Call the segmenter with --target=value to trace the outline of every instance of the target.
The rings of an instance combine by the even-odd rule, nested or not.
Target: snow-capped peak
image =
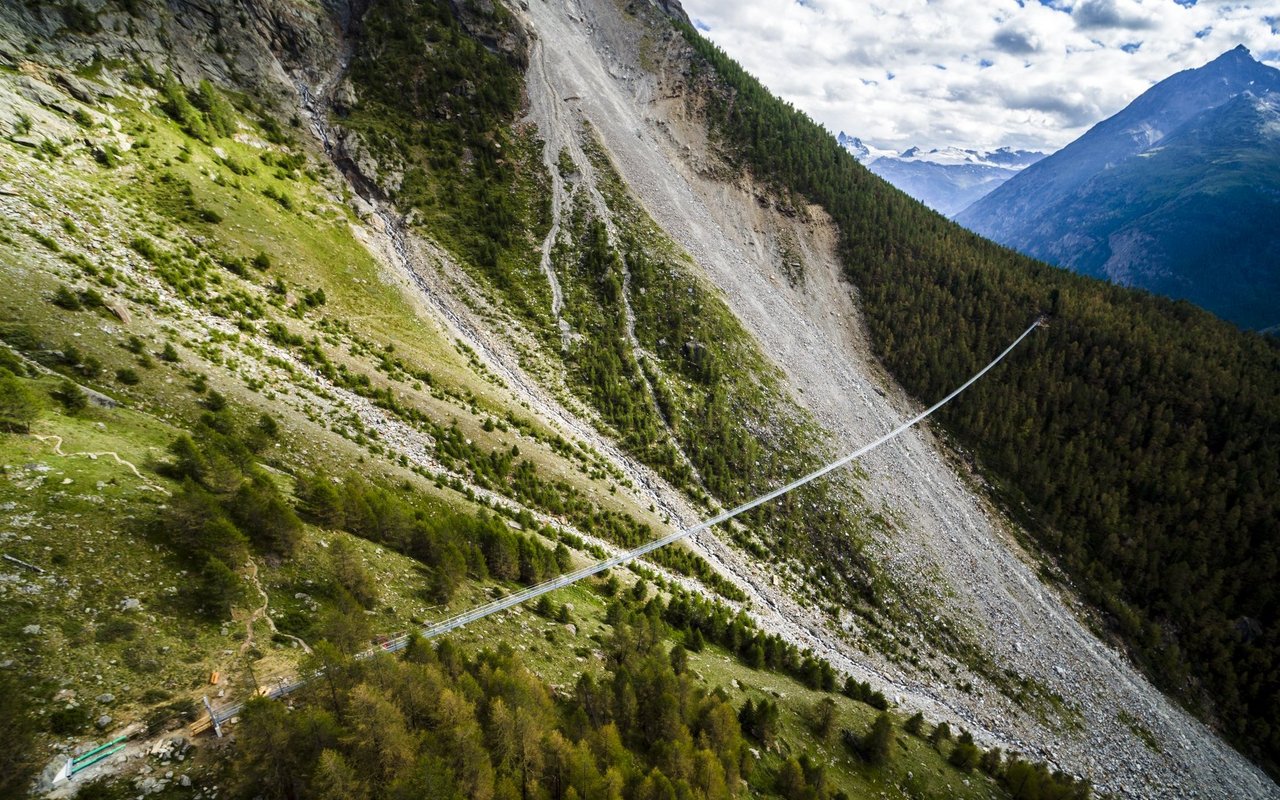
[[[895,151],[877,148],[867,144],[857,137],[851,136],[842,131],[837,136],[838,144],[857,158],[862,164],[867,165],[884,156],[895,156]]]
[[[919,147],[912,147],[895,156],[900,160],[932,163],[942,165],[969,165],[999,167],[1017,169],[1027,166],[1043,157],[1042,153],[1027,151],[1015,150],[1005,147],[992,151],[983,151],[953,147],[935,148],[927,151]]]

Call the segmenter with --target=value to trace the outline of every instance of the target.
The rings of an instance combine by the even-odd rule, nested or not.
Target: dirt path
[[[304,640],[297,636],[280,633],[269,613],[269,597],[259,579],[257,562],[250,558],[246,566],[246,573],[254,588],[262,598],[262,605],[258,608],[253,610],[245,620],[246,636],[239,649],[239,654],[243,655],[254,646],[255,626],[259,620],[264,620],[273,635],[289,639],[297,644],[309,656],[313,651]]]
[[[104,457],[112,457],[117,464],[126,468],[136,477],[142,481],[143,488],[165,494],[170,494],[167,490],[149,481],[138,469],[135,464],[122,458],[119,454],[113,451],[85,452],[66,453],[62,451],[63,437],[56,435],[45,435],[31,434],[32,438],[36,439],[44,443],[53,442],[53,450],[56,455],[67,458],[78,457],[84,457],[94,460]]]

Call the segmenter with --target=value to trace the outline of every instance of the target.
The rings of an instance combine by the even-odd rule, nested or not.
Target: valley
[[[0,232],[4,366],[32,398],[33,417],[1,434],[0,541],[17,558],[58,568],[34,577],[5,565],[0,662],[31,688],[40,731],[30,739],[43,767],[121,728],[162,742],[205,691],[224,705],[313,667],[317,641],[347,641],[350,652],[530,584],[548,559],[561,572],[690,525],[882,435],[938,397],[906,382],[879,338],[884,324],[847,268],[847,227],[818,197],[743,166],[714,124],[713,70],[687,41],[676,4],[595,2],[347,7],[255,0],[238,12],[128,4],[104,6],[78,31],[52,6],[1,13]],[[810,711],[831,696],[842,726],[863,730],[882,710],[860,691],[832,692],[847,676],[888,698],[897,727],[913,714],[1090,781],[1096,793],[1123,796],[1269,797],[1280,793],[1268,776],[1151,684],[988,474],[970,439],[931,422],[826,483],[652,556],[649,563],[555,593],[547,609],[517,608],[448,636],[470,661],[414,644],[403,666],[373,658],[363,674],[334,654],[329,673],[355,676],[331,698],[335,713],[385,702],[414,709],[406,669],[453,694],[513,698],[493,674],[514,674],[535,709],[568,708],[583,671],[616,675],[693,636],[673,607],[697,597],[793,651],[768,663],[723,629],[668,674],[697,676],[683,709],[772,697],[783,707],[781,745],[756,741],[759,788],[812,752],[828,766],[821,796],[1013,796],[997,776],[955,766],[938,743],[903,732],[887,768],[809,728]],[[217,579],[152,524],[193,491],[215,496],[250,539],[223,608],[200,610]],[[238,479],[299,512],[294,545],[262,544],[234,501]],[[170,779],[154,793],[206,797],[259,769],[197,739],[198,789]],[[462,66],[434,96],[421,69],[391,62],[397,46]],[[982,397],[1016,390],[1031,354],[1016,354],[984,380]],[[324,484],[348,493],[345,529],[317,510]],[[501,794],[511,761],[494,760],[497,778],[469,777],[467,797]],[[680,761],[627,739],[634,763],[679,773]],[[92,773],[143,782],[138,749]],[[419,118],[384,115],[379,92],[422,100]],[[206,471],[182,475],[182,433],[194,431]],[[984,363],[1006,344],[995,332],[964,344]],[[521,562],[513,572],[489,547],[517,536]],[[811,661],[841,674],[827,689],[803,676]],[[658,780],[640,768],[626,783],[629,798]],[[377,600],[351,603],[369,581]],[[317,691],[302,715],[331,702]]]

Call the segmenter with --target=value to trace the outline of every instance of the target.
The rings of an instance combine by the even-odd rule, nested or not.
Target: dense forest
[[[946,427],[978,460],[1009,507],[1103,609],[1156,682],[1220,724],[1232,741],[1276,775],[1280,758],[1280,629],[1277,624],[1280,553],[1280,344],[1246,333],[1190,306],[1091,280],[1033,261],[975,236],[899,192],[860,166],[824,128],[771,94],[716,47],[686,26],[682,31],[695,52],[696,99],[733,162],[823,206],[839,225],[846,274],[858,288],[879,357],[907,389],[922,400],[936,399],[971,374],[1041,312],[1051,321],[1013,356],[999,379],[978,384],[943,411]]]
[[[848,800],[828,777],[829,767],[806,753],[788,755],[782,745],[779,706],[767,696],[733,705],[724,689],[708,687],[689,667],[689,652],[707,646],[703,638],[737,650],[754,667],[805,675],[811,689],[837,690],[830,665],[754,629],[745,618],[722,607],[677,593],[668,604],[641,581],[620,595],[616,576],[596,582],[597,590],[611,597],[602,669],[584,669],[571,687],[552,687],[528,669],[509,644],[469,655],[446,638],[434,644],[414,637],[401,658],[350,659],[322,642],[313,660],[324,676],[307,690],[305,705],[291,712],[280,702],[258,698],[244,712],[232,766],[235,796],[275,799],[407,797],[545,800],[716,800],[759,795],[796,800]],[[963,730],[954,736],[946,723],[929,727],[918,713],[899,728],[883,696],[851,680],[842,687],[845,695],[881,710],[867,730],[839,729],[839,742],[871,773],[900,756],[902,733],[927,741],[963,774],[982,769],[1019,800],[1083,800],[1092,794],[1089,784],[997,750],[982,751]],[[836,738],[835,702],[826,696],[812,709],[812,733],[823,740]],[[768,643],[769,659],[759,654],[762,641]],[[782,753],[766,761],[761,751]]]

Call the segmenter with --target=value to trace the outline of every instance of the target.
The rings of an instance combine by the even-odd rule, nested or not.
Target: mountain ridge
[[[1261,107],[1247,119],[1235,101],[1280,92],[1280,72],[1253,60],[1247,49],[1239,46],[1198,69],[1181,72],[1161,81],[1116,115],[1098,124],[1079,139],[956,215],[957,221],[1000,242],[1077,271],[1191,301],[1247,328],[1272,328],[1279,319],[1271,310],[1280,295],[1280,278],[1269,268],[1279,245],[1264,232],[1275,210],[1266,187],[1275,179],[1274,146],[1253,133],[1267,126],[1267,112]],[[1177,162],[1164,150],[1169,140],[1176,142]],[[1187,125],[1199,128],[1199,136],[1181,136]],[[1115,203],[1128,197],[1132,213]],[[1205,118],[1216,114],[1224,119],[1215,125]]]
[[[1022,170],[1045,156],[1041,153],[1003,147],[990,151],[984,151],[954,147],[936,148],[927,151],[919,147],[911,147],[899,153],[872,149],[859,139],[840,132],[837,137],[837,142],[874,173],[945,216],[951,217],[1001,185]]]

